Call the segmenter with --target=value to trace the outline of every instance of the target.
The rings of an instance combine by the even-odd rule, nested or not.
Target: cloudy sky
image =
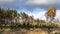
[[[60,0],[0,0],[0,8],[10,8],[15,9],[19,12],[23,11],[24,12],[25,12],[30,15],[33,15],[35,19],[37,18],[41,19],[45,19],[45,16],[44,15],[47,10],[47,7],[51,5],[55,7],[57,9],[56,13],[57,12],[56,18],[59,18],[60,20],[59,16],[60,18],[60,13],[59,15],[60,11]]]

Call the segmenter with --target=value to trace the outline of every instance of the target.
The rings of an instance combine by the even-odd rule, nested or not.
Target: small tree
[[[47,22],[48,20],[51,21],[53,20],[56,15],[56,10],[53,6],[49,6],[48,9],[48,10],[45,15],[46,17]]]

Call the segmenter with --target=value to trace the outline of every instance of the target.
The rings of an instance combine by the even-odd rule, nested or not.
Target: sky
[[[47,10],[47,7],[51,5],[55,7],[56,9],[56,13],[57,11],[56,15],[55,19],[56,18],[60,19],[59,16],[60,18],[60,0],[0,0],[0,8],[8,8],[15,9],[19,12],[17,13],[21,12],[21,11],[26,13],[31,16],[32,14],[36,20],[36,18],[37,18],[45,20],[45,15],[44,15]]]

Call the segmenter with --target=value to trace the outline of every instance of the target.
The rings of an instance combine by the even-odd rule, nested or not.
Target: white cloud
[[[60,0],[28,0],[27,2],[26,0],[26,5],[33,4],[31,5],[35,5],[36,3],[36,5],[45,4],[55,4],[55,3],[59,4],[60,2]]]
[[[34,14],[28,13],[29,16],[32,16],[33,14],[34,18],[35,19],[40,18],[38,19],[46,20],[45,17],[45,12],[47,11],[43,11],[41,12],[36,13],[38,14]]]
[[[26,4],[46,4],[47,2],[47,0],[30,0],[26,1]]]
[[[56,17],[54,18],[58,18],[60,21],[60,10],[57,10],[56,13]]]
[[[38,4],[36,5],[43,4],[47,4],[47,0],[28,0],[27,2],[26,0],[26,5],[30,4],[34,5],[32,4]]]

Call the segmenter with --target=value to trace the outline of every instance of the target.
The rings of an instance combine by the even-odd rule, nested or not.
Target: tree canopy
[[[56,15],[56,10],[53,6],[49,6],[45,16],[46,16],[46,20],[49,20],[49,18],[51,22],[52,21]]]

